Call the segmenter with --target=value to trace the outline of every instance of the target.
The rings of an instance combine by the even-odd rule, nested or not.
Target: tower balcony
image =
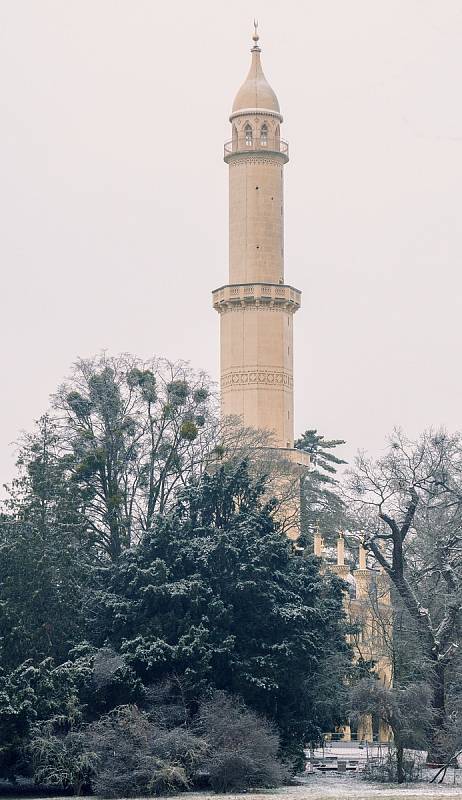
[[[224,159],[226,163],[231,157],[253,153],[275,155],[281,156],[285,164],[289,159],[289,146],[288,142],[277,137],[270,137],[263,139],[248,141],[240,138],[234,139],[225,143],[224,148]]]
[[[301,292],[292,286],[280,284],[260,283],[240,284],[226,285],[214,290],[212,294],[214,307],[219,313],[234,308],[255,305],[262,307],[269,306],[275,308],[280,308],[295,313],[301,306]]]

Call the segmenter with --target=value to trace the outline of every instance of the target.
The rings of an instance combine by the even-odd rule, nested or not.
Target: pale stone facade
[[[359,544],[357,567],[352,570],[350,563],[346,563],[345,552],[345,538],[341,532],[337,538],[335,561],[331,559],[319,532],[314,533],[314,554],[323,559],[323,569],[327,569],[341,577],[349,585],[349,592],[345,593],[344,600],[345,609],[348,617],[358,629],[356,634],[349,637],[355,659],[375,662],[374,671],[385,686],[391,687],[393,682],[392,663],[390,651],[393,633],[392,609],[388,579],[381,568],[369,569],[367,565],[367,553],[363,546]],[[358,740],[388,742],[391,738],[391,730],[383,721],[379,721],[375,731],[372,718],[367,714],[359,721],[355,735]],[[344,740],[350,740],[352,736],[350,725],[344,725],[340,732]]]
[[[301,292],[284,283],[284,232],[283,171],[288,159],[288,145],[280,137],[281,116],[278,101],[262,71],[257,31],[255,31],[250,71],[235,99],[230,117],[232,138],[225,146],[224,160],[229,165],[229,283],[213,291],[213,305],[220,315],[220,351],[222,416],[239,416],[245,426],[271,431],[275,447],[286,450],[288,459],[293,463],[307,465],[309,460],[306,454],[294,450],[293,359],[293,317],[300,305]]]

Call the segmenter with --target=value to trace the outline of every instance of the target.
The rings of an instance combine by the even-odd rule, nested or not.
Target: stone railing
[[[295,311],[301,306],[301,292],[292,286],[266,283],[254,283],[252,284],[236,284],[219,287],[212,294],[214,308],[218,311],[231,307],[251,305],[281,307]]]
[[[283,140],[270,137],[264,142],[258,139],[252,141],[252,143],[247,143],[239,137],[239,139],[226,142],[224,146],[224,155],[225,159],[230,156],[240,154],[254,152],[259,152],[280,153],[288,160],[289,152],[289,143]]]

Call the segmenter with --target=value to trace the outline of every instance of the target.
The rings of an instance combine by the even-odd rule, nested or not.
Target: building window
[[[244,127],[245,143],[246,147],[251,147],[253,142],[253,138],[252,129],[250,125],[251,124],[246,124],[245,129]]]
[[[268,146],[268,127],[266,123],[265,123],[261,126],[260,135],[260,142],[261,146],[266,147]]]

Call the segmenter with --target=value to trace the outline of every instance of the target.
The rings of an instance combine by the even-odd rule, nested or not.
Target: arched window
[[[245,144],[246,147],[251,147],[253,143],[253,137],[251,124],[247,123],[244,128]]]
[[[275,141],[276,149],[279,150],[280,146],[280,127],[281,126],[277,125],[275,131]]]
[[[265,123],[261,126],[260,133],[260,144],[263,148],[268,146],[268,127],[266,123]]]

